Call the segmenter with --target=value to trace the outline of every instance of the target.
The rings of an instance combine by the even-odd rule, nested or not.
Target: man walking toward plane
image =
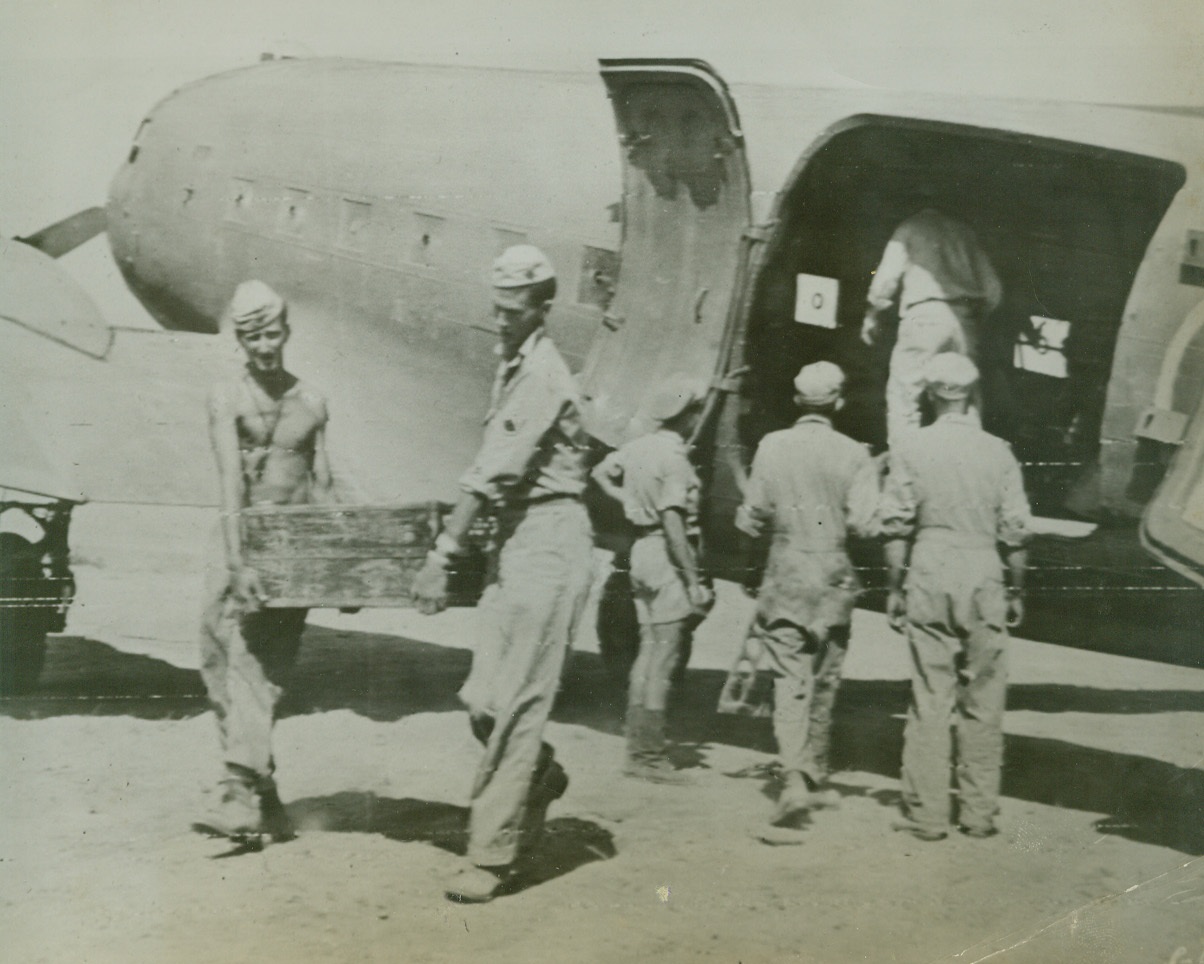
[[[893,447],[905,432],[920,426],[920,402],[923,392],[921,373],[927,361],[940,352],[958,352],[978,361],[983,322],[1001,304],[1003,288],[994,268],[969,226],[929,206],[901,223],[888,242],[867,294],[868,306],[861,337],[869,345],[876,340],[882,314],[897,302],[900,321],[895,345],[891,357],[886,391],[888,444]]]
[[[673,378],[653,396],[649,414],[659,428],[620,447],[595,468],[593,476],[603,490],[620,503],[638,535],[631,549],[631,579],[640,632],[639,652],[630,674],[626,720],[627,746],[624,774],[656,783],[687,782],[666,756],[666,716],[673,676],[693,626],[713,605],[713,594],[701,576],[692,537],[697,535],[700,481],[689,459],[687,442],[697,426],[705,396],[703,388],[684,378]]]
[[[1020,467],[1005,442],[983,431],[967,408],[979,372],[968,358],[946,352],[929,361],[922,376],[936,413],[936,422],[903,438],[890,454],[890,466],[879,514],[889,569],[888,618],[893,629],[907,633],[912,661],[912,696],[904,734],[902,786],[906,818],[894,827],[927,842],[945,838],[950,824],[949,770],[952,755],[951,724],[957,731],[958,828],[971,838],[995,835],[1003,749],[1002,721],[1006,697],[1008,628],[1018,626],[1024,616],[1023,597],[1030,518]],[[1000,550],[1007,567],[1006,589]]]
[[[766,435],[757,448],[743,502],[736,513],[736,526],[753,539],[767,533],[771,545],[752,630],[762,638],[774,678],[774,732],[778,745],[784,785],[770,824],[791,829],[804,822],[810,809],[827,802],[818,792],[828,776],[828,755],[832,714],[848,643],[851,615],[860,585],[845,548],[848,534],[871,535],[878,501],[878,476],[866,448],[834,429],[830,420],[843,404],[844,373],[833,363],[819,362],[804,367],[794,381],[795,401],[802,414],[793,427]]]
[[[219,802],[213,812],[195,825],[198,830],[236,839],[256,839],[265,833],[278,840],[292,838],[293,831],[275,786],[271,735],[285,677],[296,660],[307,613],[305,609],[263,608],[264,594],[259,574],[244,562],[238,511],[248,506],[301,504],[328,499],[333,484],[324,441],[328,415],[324,397],[284,368],[283,353],[290,334],[285,301],[265,283],[252,280],[239,285],[226,312],[247,362],[240,377],[212,389],[208,403],[209,429],[219,475],[224,568],[215,567],[209,574],[201,637],[201,674],[216,714],[225,769]]]
[[[472,790],[467,861],[445,888],[449,900],[484,903],[504,892],[534,850],[549,805],[563,794],[569,780],[542,735],[559,683],[567,648],[583,607],[592,567],[592,531],[581,497],[586,481],[587,438],[581,426],[579,397],[572,375],[543,327],[556,289],[556,275],[546,256],[532,245],[510,247],[492,263],[494,313],[499,327],[501,357],[480,451],[463,477],[457,502],[413,587],[420,610],[433,614],[446,606],[447,572],[474,520],[487,509],[496,512],[501,548],[496,580],[480,603],[481,632],[470,673],[459,695],[469,710],[471,728],[485,749]]]

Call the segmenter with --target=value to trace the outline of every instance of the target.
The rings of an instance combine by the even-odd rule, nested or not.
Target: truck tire
[[[29,692],[36,686],[45,659],[47,630],[55,611],[44,604],[21,605],[21,599],[37,599],[45,594],[40,551],[25,539],[13,532],[0,533],[0,695],[11,696]]]

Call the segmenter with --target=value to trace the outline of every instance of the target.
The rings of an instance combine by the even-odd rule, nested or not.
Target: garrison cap
[[[554,268],[545,254],[533,245],[523,244],[509,247],[496,258],[492,266],[491,281],[494,288],[517,288],[529,286],[555,277]]]
[[[803,403],[812,406],[822,406],[834,403],[842,395],[845,379],[844,373],[838,366],[830,362],[822,361],[807,365],[800,370],[793,383],[796,391]]]
[[[935,356],[926,363],[922,371],[922,376],[925,386],[930,393],[939,398],[951,400],[966,399],[979,378],[978,369],[972,361],[964,355],[952,352],[944,352]]]
[[[257,280],[248,280],[239,284],[235,291],[228,310],[234,329],[240,334],[248,334],[256,331],[283,317],[285,310],[285,303],[282,297],[264,282]]]
[[[669,377],[652,397],[648,411],[648,417],[662,423],[676,417],[693,404],[702,401],[706,395],[706,390],[701,381],[681,374],[676,374]]]

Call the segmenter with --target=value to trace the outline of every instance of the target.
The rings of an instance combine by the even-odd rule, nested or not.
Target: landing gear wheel
[[[39,551],[26,540],[15,533],[0,533],[0,696],[20,695],[34,690],[43,666],[46,650],[46,636],[53,611],[35,604],[21,606],[21,600],[39,596],[43,582]]]

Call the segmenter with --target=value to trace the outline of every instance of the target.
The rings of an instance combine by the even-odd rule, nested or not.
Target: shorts
[[[657,531],[639,538],[632,547],[630,572],[633,595],[638,620],[641,625],[653,625],[680,621],[689,618],[693,610],[683,575],[670,558],[664,533]]]

